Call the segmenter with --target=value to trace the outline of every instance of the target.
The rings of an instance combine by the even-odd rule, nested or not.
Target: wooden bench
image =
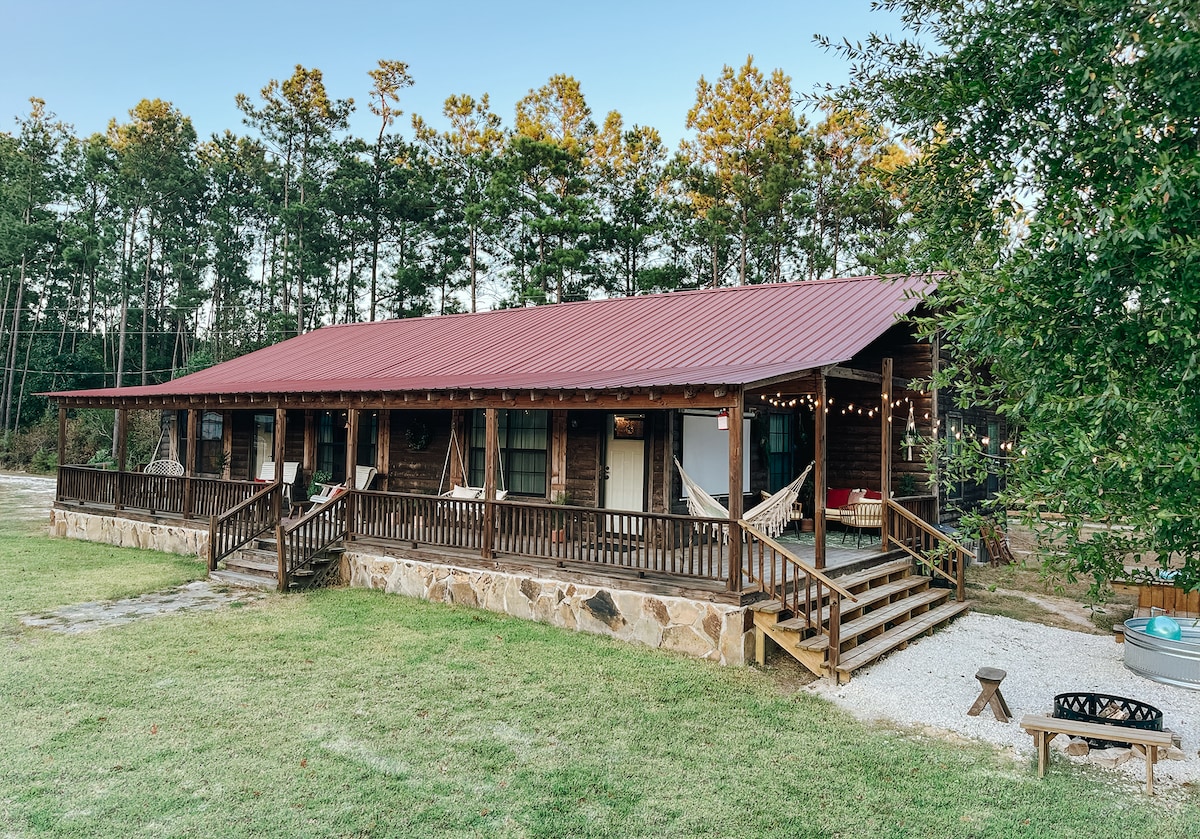
[[[1038,758],[1038,777],[1044,777],[1049,755],[1050,742],[1060,733],[1069,737],[1091,738],[1126,743],[1144,748],[1146,775],[1146,794],[1153,795],[1153,767],[1158,757],[1158,749],[1172,746],[1173,734],[1169,731],[1153,731],[1127,727],[1077,721],[1037,715],[1025,715],[1020,722],[1021,728],[1033,736]]]

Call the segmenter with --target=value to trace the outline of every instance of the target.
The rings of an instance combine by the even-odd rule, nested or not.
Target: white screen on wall
[[[728,431],[718,430],[715,412],[708,414],[685,414],[683,420],[682,467],[696,483],[710,494],[716,496],[726,496],[729,491]],[[750,477],[749,446],[750,434],[750,418],[745,418],[743,429],[743,490],[748,489]],[[684,486],[683,497],[687,497],[687,490]]]

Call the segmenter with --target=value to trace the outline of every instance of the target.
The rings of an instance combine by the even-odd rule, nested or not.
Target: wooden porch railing
[[[747,521],[741,519],[740,524],[749,541],[744,572],[747,579],[758,584],[772,599],[777,601],[796,618],[804,620],[807,627],[827,637],[829,642],[829,664],[831,668],[837,666],[840,644],[841,609],[843,600],[857,601],[856,597],[818,569],[802,560],[783,545]]]
[[[934,575],[943,578],[955,586],[956,598],[961,603],[965,598],[965,569],[974,556],[974,552],[963,546],[894,499],[889,499],[884,512],[887,537],[891,544],[907,553],[919,564],[926,568]]]
[[[223,514],[210,518],[209,539],[209,569],[214,571],[221,560],[277,526],[280,516],[283,488],[280,482],[262,485],[260,491]]]
[[[56,500],[116,506],[118,472],[91,467],[71,465],[60,465],[57,471]]]
[[[482,552],[487,544],[496,552],[553,561],[560,565],[574,563],[623,567],[643,574],[651,572],[716,580],[727,579],[729,549],[721,535],[728,520],[611,510],[532,502],[465,500],[413,494],[370,492],[354,492],[355,504],[349,531],[350,538],[366,537]],[[494,532],[489,543],[485,529],[485,504],[494,504]]]
[[[263,488],[264,484],[248,481],[232,481],[209,477],[191,476],[178,477],[106,470],[85,466],[65,465],[59,467],[56,500],[111,506],[119,510],[128,510],[156,515],[161,514],[208,519],[221,514],[251,497]],[[187,488],[191,484],[190,499]]]
[[[347,506],[353,496],[349,493],[341,493],[329,501],[315,507],[294,524],[288,525],[279,524],[276,528],[278,560],[278,587],[281,592],[286,591],[294,574],[312,564],[320,554],[347,536]]]
[[[925,522],[935,522],[938,518],[938,501],[936,496],[930,495],[895,497],[891,500]]]

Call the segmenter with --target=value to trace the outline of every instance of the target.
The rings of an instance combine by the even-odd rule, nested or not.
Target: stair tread
[[[784,608],[782,603],[777,600],[764,600],[750,604],[748,607],[751,611],[768,614],[775,614],[781,612]]]
[[[840,638],[844,641],[862,633],[876,628],[915,608],[929,605],[945,599],[952,593],[946,589],[929,589],[911,595],[899,601],[869,612],[854,620],[843,624],[840,629]],[[820,635],[797,643],[799,648],[810,651],[820,651],[828,648],[829,642],[828,636]],[[917,620],[925,616],[922,614],[912,619]]]
[[[854,586],[869,583],[877,578],[912,568],[912,560],[907,558],[902,558],[893,560],[859,571],[839,577],[832,578],[840,587],[849,589]]]
[[[920,576],[908,576],[903,579],[872,588],[859,594],[856,601],[843,600],[841,608],[845,612],[869,607],[883,599],[929,583],[929,578]],[[780,623],[779,627],[795,631],[808,627],[808,623],[802,615]],[[823,606],[816,617],[822,622],[828,621],[829,615],[829,606]]]
[[[872,662],[904,643],[936,626],[949,620],[970,608],[970,601],[959,602],[955,601],[935,608],[913,620],[871,639],[867,642],[852,649],[836,664],[835,671],[846,673]]]
[[[210,571],[209,578],[215,581],[244,588],[267,589],[275,589],[277,585],[275,579],[249,574],[245,574],[228,570]]]
[[[277,573],[278,569],[278,560],[274,558],[269,561],[263,559],[241,555],[232,555],[223,560],[227,569],[241,568],[272,573]]]

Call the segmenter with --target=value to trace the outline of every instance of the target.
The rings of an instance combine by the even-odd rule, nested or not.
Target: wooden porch
[[[743,520],[738,523],[742,538],[732,539],[729,519],[622,511],[526,501],[493,501],[377,491],[348,491],[298,517],[286,518],[282,484],[124,473],[77,466],[60,467],[56,506],[110,516],[150,519],[208,530],[210,573],[234,575],[234,582],[256,581],[280,590],[321,584],[337,577],[339,553],[350,548],[386,555],[398,551],[411,558],[575,580],[586,583],[748,607],[753,611],[760,662],[769,639],[815,673],[847,679],[853,670],[952,619],[965,609],[963,574],[972,552],[949,539],[923,518],[937,503],[931,496],[888,500],[880,541],[865,548],[829,548],[823,570],[815,565],[815,546],[773,538]]]

